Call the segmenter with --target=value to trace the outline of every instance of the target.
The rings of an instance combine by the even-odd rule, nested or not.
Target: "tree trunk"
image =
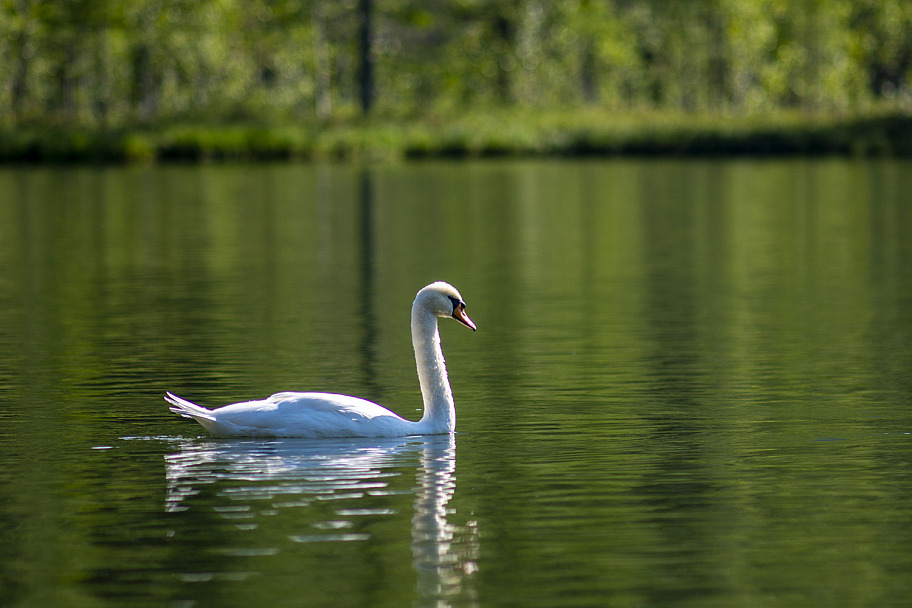
[[[92,108],[95,120],[103,126],[107,128],[111,102],[110,70],[109,66],[110,60],[108,50],[108,34],[106,29],[98,28],[94,33],[94,92],[92,102]]]
[[[509,62],[507,57],[509,52],[513,45],[514,28],[510,20],[504,15],[499,14],[495,17],[493,26],[494,32],[499,44],[500,55],[497,66],[496,83],[496,89],[498,98],[501,103],[507,104],[512,102],[513,98],[511,80],[507,66]]]
[[[328,118],[331,112],[331,105],[330,88],[331,84],[329,62],[329,52],[327,40],[326,26],[321,3],[317,1],[313,6],[312,16],[313,24],[314,84],[314,103],[317,117],[322,120]]]
[[[13,115],[17,121],[22,119],[22,112],[28,92],[29,76],[32,53],[28,52],[28,47],[31,40],[30,31],[30,20],[26,19],[14,39],[13,46],[17,58],[12,79],[12,92],[11,107]],[[29,15],[31,10],[30,3],[23,1],[16,3],[16,9],[22,15]]]
[[[19,121],[22,117],[22,111],[28,90],[28,79],[30,64],[30,54],[25,52],[28,42],[28,37],[24,31],[17,36],[15,47],[19,49],[12,85],[12,95],[11,104],[14,117]]]
[[[581,62],[580,81],[582,97],[585,102],[591,104],[598,102],[598,87],[596,71],[596,60],[593,41],[586,39],[583,44]]]
[[[372,24],[373,0],[360,0],[359,5],[359,69],[358,78],[361,107],[363,115],[368,115],[372,108],[374,100],[374,69],[372,53],[373,23]]]
[[[67,36],[62,52],[62,57],[54,72],[57,90],[56,99],[51,102],[58,115],[58,117],[71,122],[75,118],[76,112],[75,92],[76,86],[73,74],[77,56],[76,43],[71,37]]]

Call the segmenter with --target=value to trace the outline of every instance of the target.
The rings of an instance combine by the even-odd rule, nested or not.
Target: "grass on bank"
[[[595,110],[541,113],[502,110],[451,117],[437,115],[410,121],[386,119],[357,120],[325,125],[171,125],[160,128],[106,129],[24,127],[0,129],[0,162],[94,162],[314,159],[353,160],[392,160],[441,157],[635,155],[795,155],[912,156],[912,113],[894,110],[852,115],[815,115],[788,113],[752,117],[655,113],[617,115]]]

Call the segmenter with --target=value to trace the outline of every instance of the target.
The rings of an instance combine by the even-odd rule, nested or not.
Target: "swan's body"
[[[455,428],[455,407],[440,345],[437,317],[451,317],[475,331],[475,325],[465,313],[465,304],[457,290],[445,282],[436,282],[419,291],[412,306],[411,317],[412,338],[425,413],[418,422],[406,420],[386,408],[366,400],[346,395],[306,392],[281,392],[263,400],[238,403],[209,410],[167,392],[165,399],[171,404],[171,411],[196,420],[213,435],[222,437],[245,436],[278,437],[392,437],[409,435],[453,433]]]

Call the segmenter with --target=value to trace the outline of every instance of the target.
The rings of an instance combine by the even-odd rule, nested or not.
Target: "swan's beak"
[[[453,312],[453,318],[462,324],[474,331],[476,330],[476,326],[472,321],[466,314],[463,306],[457,306]]]

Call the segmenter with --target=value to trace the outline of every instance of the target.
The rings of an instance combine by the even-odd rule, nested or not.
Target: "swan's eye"
[[[451,300],[453,307],[453,312],[455,313],[458,308],[459,310],[460,306],[464,309],[465,304],[458,299],[451,296],[447,296]]]

